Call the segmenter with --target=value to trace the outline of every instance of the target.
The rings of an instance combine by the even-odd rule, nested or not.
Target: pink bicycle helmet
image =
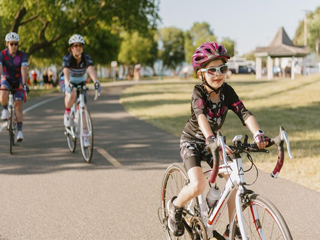
[[[211,61],[214,60],[223,58],[227,60],[230,58],[227,54],[227,50],[226,49],[222,44],[218,44],[215,42],[206,42],[201,45],[201,46],[197,48],[192,58],[192,63],[194,71],[197,73],[197,71]]]

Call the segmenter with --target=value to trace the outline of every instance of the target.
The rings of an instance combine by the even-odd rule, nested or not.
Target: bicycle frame
[[[230,175],[227,181],[219,199],[216,205],[211,209],[207,206],[206,200],[203,194],[197,196],[197,200],[199,204],[200,208],[200,214],[207,231],[209,238],[213,237],[213,233],[218,222],[220,217],[224,211],[231,194],[236,188],[237,190],[235,201],[235,212],[237,219],[238,225],[243,239],[248,239],[247,233],[245,227],[242,210],[242,204],[248,195],[255,194],[252,190],[245,188],[246,182],[245,176],[242,163],[242,159],[240,154],[235,154],[235,155],[231,162],[226,162],[225,147],[224,145],[223,148],[224,164],[220,165],[219,168],[218,175]],[[260,228],[260,221],[258,212],[255,205],[251,205],[251,212],[253,221],[259,233],[261,239],[265,239],[265,237],[262,228]],[[293,158],[291,154],[289,142],[285,131],[281,131],[281,138],[287,142],[289,156]],[[207,180],[212,176],[212,170],[204,171],[204,175]],[[188,207],[192,206],[193,199],[190,203],[190,206],[186,206],[187,210],[192,213]],[[241,139],[241,135],[236,136],[234,141]],[[233,229],[233,226],[231,225],[229,229]],[[222,138],[220,142],[224,144]],[[235,222],[231,221],[232,225]],[[272,178],[274,176],[271,174]],[[208,216],[208,212],[210,213]]]
[[[207,233],[210,233],[208,237],[213,237],[212,233],[215,228],[220,217],[224,211],[230,196],[234,189],[238,189],[236,196],[236,207],[237,215],[239,222],[239,226],[242,236],[247,236],[245,230],[243,223],[241,207],[241,195],[246,191],[242,186],[245,182],[245,177],[244,172],[242,166],[242,158],[235,158],[232,162],[227,164],[223,164],[219,166],[219,174],[230,174],[230,176],[226,183],[225,187],[217,203],[214,207],[213,211],[208,208],[204,195],[202,194],[197,197],[199,204],[201,217],[206,227]],[[207,170],[209,171],[204,172],[205,178],[208,179],[210,178],[212,170]],[[192,213],[192,209],[190,209],[186,206],[186,210]],[[190,206],[192,206],[194,200],[190,201]],[[208,212],[212,212],[208,217]]]
[[[74,114],[75,118],[79,119],[82,123],[83,111],[86,105],[85,104],[85,99],[84,95],[82,91],[81,90],[78,98],[77,98],[75,103],[73,105],[71,109],[71,115]],[[73,131],[73,128],[66,128],[66,132],[70,134],[75,138],[79,138],[79,136],[84,135],[83,134],[83,130],[84,129],[80,128],[80,135],[78,133],[79,129],[79,125],[77,125],[76,128],[76,132]],[[79,104],[79,108],[77,112],[77,107]],[[71,96],[72,95],[69,95],[69,99]],[[87,136],[89,136],[88,134]]]

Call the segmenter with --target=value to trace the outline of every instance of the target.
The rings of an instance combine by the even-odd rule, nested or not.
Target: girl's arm
[[[259,149],[264,149],[268,143],[269,142],[265,141],[264,133],[260,128],[257,122],[255,117],[252,115],[246,119],[245,122],[245,123],[247,127],[253,135],[254,137],[255,142],[256,142]]]

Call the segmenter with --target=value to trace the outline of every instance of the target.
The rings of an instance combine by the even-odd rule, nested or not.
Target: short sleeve
[[[232,110],[239,118],[243,124],[244,125],[245,125],[245,121],[253,114],[248,110],[247,110],[243,103],[239,98],[235,91],[234,90],[231,86],[228,86],[226,96],[228,96],[228,108]]]
[[[70,54],[66,55],[65,55],[62,60],[62,66],[65,68],[70,68]]]
[[[95,65],[93,63],[93,61],[90,55],[86,54],[85,53],[85,57],[86,65],[87,67],[91,65]]]
[[[193,89],[192,100],[192,108],[197,118],[201,114],[207,115],[207,108],[205,107],[206,105],[206,96],[201,90],[199,86],[195,86],[194,91]]]
[[[26,53],[22,53],[21,64],[21,66],[28,66],[28,55]]]
[[[0,65],[3,66],[4,57],[5,53],[3,50],[0,54]]]

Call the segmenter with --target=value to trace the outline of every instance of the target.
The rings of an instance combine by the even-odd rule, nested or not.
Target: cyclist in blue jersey
[[[85,75],[87,71],[89,75],[94,82],[95,88],[101,93],[101,86],[98,80],[91,56],[83,52],[83,46],[85,43],[84,39],[81,35],[75,34],[70,37],[69,42],[69,53],[63,57],[63,66],[64,84],[60,85],[61,90],[65,92],[65,106],[64,123],[65,127],[70,127],[70,114],[71,108],[77,98],[77,94],[75,86],[80,85],[84,85],[86,80]],[[85,145],[90,144],[90,143],[85,141]]]
[[[19,41],[20,39],[18,34],[14,32],[11,32],[6,35],[5,39],[7,48],[0,52],[0,63],[1,89],[7,89],[11,88],[18,89],[22,89],[27,92],[29,92],[29,88],[27,84],[28,68],[28,59],[27,55],[23,52],[18,50]],[[15,109],[17,121],[17,141],[21,142],[24,138],[22,131],[23,117],[23,113],[22,102],[24,99],[24,95],[23,91],[17,91],[14,95],[15,105]],[[3,120],[7,120],[8,116],[8,101],[9,91],[0,91],[0,101],[3,107],[1,118]]]

